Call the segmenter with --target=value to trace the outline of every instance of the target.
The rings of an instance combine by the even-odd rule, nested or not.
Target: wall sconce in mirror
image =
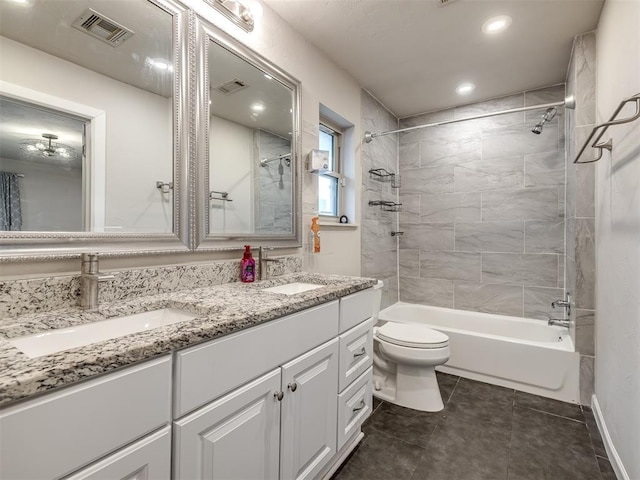
[[[170,192],[174,187],[173,182],[168,182],[156,181],[156,188],[160,190],[162,194],[163,193],[170,193]]]
[[[253,31],[254,27],[254,17],[250,9],[237,0],[205,0],[205,2],[213,7],[237,25],[246,31],[249,32]]]

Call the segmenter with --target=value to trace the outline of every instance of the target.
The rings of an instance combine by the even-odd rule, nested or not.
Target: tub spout
[[[548,325],[553,326],[559,326],[567,328],[569,328],[571,320],[569,319],[560,319],[549,317],[548,324]]]

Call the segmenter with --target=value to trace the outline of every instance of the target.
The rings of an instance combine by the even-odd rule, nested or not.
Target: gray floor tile
[[[594,449],[595,454],[600,457],[609,458],[606,450],[591,409],[587,407],[583,407],[583,414],[585,418],[586,423],[591,439]]]
[[[447,418],[437,427],[411,480],[495,480],[506,479],[508,462],[508,452],[510,436],[510,429],[483,422],[470,422],[460,418]]]
[[[461,378],[451,396],[445,408],[444,415],[448,417],[461,417],[473,422],[480,421],[491,423],[504,427],[510,427],[512,420],[514,390]]]
[[[603,480],[617,480],[616,475],[611,465],[609,460],[605,458],[598,457],[597,459],[601,474]]]
[[[516,391],[515,396],[515,405],[521,407],[528,408],[568,418],[584,422],[584,416],[579,405],[546,398],[522,392]]]
[[[443,401],[446,406],[460,378],[456,376],[440,372],[436,372],[438,383]]]
[[[370,430],[357,449],[342,468],[333,476],[331,480],[374,480],[409,479],[414,472],[424,450],[419,447],[405,443],[381,432]]]
[[[374,431],[383,432],[388,435],[407,443],[421,447],[426,446],[433,431],[438,423],[442,418],[440,413],[423,412],[402,407],[392,404],[384,402],[366,422],[363,426],[363,430],[367,433]]]
[[[514,408],[509,465],[509,480],[600,480],[600,474],[587,429],[584,423],[516,406]]]

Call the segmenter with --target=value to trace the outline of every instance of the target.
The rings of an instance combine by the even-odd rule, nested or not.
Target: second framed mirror
[[[198,141],[197,237],[200,241],[199,248],[224,248],[240,246],[252,240],[271,245],[299,245],[299,215],[298,146],[300,85],[296,79],[208,23],[198,21],[198,76],[197,100],[199,122]]]

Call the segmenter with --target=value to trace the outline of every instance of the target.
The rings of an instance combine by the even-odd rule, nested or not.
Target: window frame
[[[337,180],[337,186],[336,213],[335,215],[323,213],[318,214],[323,219],[335,219],[336,222],[342,214],[343,208],[343,197],[344,199],[343,188],[345,185],[345,178],[342,169],[343,164],[342,159],[343,134],[343,129],[333,123],[325,118],[321,117],[319,123],[319,130],[332,136],[334,140],[333,145],[334,151],[332,152],[333,164],[333,169],[324,172],[320,172],[319,175],[333,178]],[[319,212],[319,194],[317,207]]]

